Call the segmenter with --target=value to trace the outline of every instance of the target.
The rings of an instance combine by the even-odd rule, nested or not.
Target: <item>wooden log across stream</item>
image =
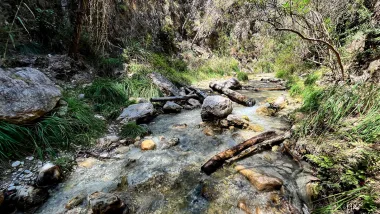
[[[210,175],[222,166],[227,160],[232,158],[238,155],[246,149],[252,146],[253,145],[263,142],[266,140],[276,137],[278,135],[273,131],[269,131],[258,135],[243,142],[229,149],[219,153],[207,161],[201,168],[202,171],[208,175]]]
[[[151,98],[150,101],[153,102],[159,102],[176,101],[187,100],[193,98],[197,98],[199,97],[195,94],[192,95],[178,96],[165,97]]]
[[[237,103],[250,107],[255,105],[255,100],[247,97],[237,92],[227,88],[215,82],[211,82],[209,85],[210,88],[213,89],[213,90],[226,95],[229,99]]]

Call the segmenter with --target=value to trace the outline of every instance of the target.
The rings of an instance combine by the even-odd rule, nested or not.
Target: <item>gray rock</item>
[[[24,170],[24,173],[28,174],[32,172],[29,170]]]
[[[236,115],[228,115],[226,120],[228,121],[228,125],[230,126],[241,127],[239,128],[244,128],[249,126],[249,122],[246,120]]]
[[[85,94],[79,94],[78,97],[79,100],[81,100],[85,98]]]
[[[161,74],[154,72],[155,73],[150,73],[148,76],[156,86],[160,88],[160,89],[164,94],[169,96],[171,95],[175,96],[179,96],[180,94],[180,90],[174,84]]]
[[[163,107],[164,112],[167,113],[177,113],[182,112],[180,111],[184,108],[183,107],[171,101],[168,101]]]
[[[61,97],[61,92],[59,88],[39,70],[32,68],[17,68],[4,70],[0,68],[0,120],[4,120],[13,123],[26,123],[34,120],[42,116],[54,108]]]
[[[242,86],[239,81],[235,78],[231,78],[225,81],[218,82],[218,84],[226,88],[231,89],[241,89],[242,87]]]
[[[27,210],[44,202],[48,197],[48,191],[44,189],[40,189],[32,186],[24,186],[19,188],[16,195],[17,201],[17,207],[21,209],[22,210]]]
[[[233,109],[231,100],[229,100],[229,99],[219,95],[214,95],[216,96],[208,96],[204,101],[202,106],[201,115],[203,121],[211,121],[217,119],[222,119],[227,117],[231,113]]]
[[[152,103],[138,103],[140,104],[135,104],[131,105],[124,109],[122,113],[117,119],[123,123],[126,123],[132,121],[142,122],[146,122],[153,118],[154,117],[156,112]]]
[[[196,108],[201,106],[201,104],[198,100],[191,98],[188,100],[188,103],[192,106]]]
[[[21,162],[20,161],[16,161],[12,163],[12,167],[17,167],[21,165]]]

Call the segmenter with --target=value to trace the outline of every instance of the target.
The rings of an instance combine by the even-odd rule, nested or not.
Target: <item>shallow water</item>
[[[127,199],[131,213],[245,213],[236,206],[242,200],[253,213],[257,209],[274,208],[279,205],[272,202],[274,197],[278,197],[289,202],[301,211],[302,203],[298,195],[301,187],[296,184],[298,165],[287,156],[279,152],[269,151],[254,155],[238,162],[238,164],[282,179],[284,183],[283,191],[259,192],[241,175],[233,170],[233,166],[226,166],[210,176],[201,173],[200,168],[207,160],[217,153],[237,144],[260,133],[244,130],[224,130],[213,136],[206,136],[201,125],[200,108],[176,114],[160,115],[149,124],[152,134],[147,138],[151,138],[157,143],[157,149],[152,151],[141,151],[139,147],[134,147],[125,154],[121,155],[119,160],[98,161],[90,168],[79,167],[53,194],[46,204],[40,209],[39,213],[54,213],[63,212],[65,202],[79,194],[89,194],[95,191],[117,192],[124,194]],[[273,130],[280,132],[289,128],[289,124],[281,118],[261,116],[255,113],[258,106],[250,107],[244,107],[236,104],[233,111],[235,115],[245,115],[249,117],[250,121],[263,127],[264,131]],[[256,92],[242,91],[241,92],[261,102],[270,97],[277,97],[285,92],[279,91]],[[170,148],[164,148],[165,142],[172,138],[179,138],[179,144]],[[179,129],[172,126],[185,123],[187,127]],[[86,207],[86,201],[81,205]]]

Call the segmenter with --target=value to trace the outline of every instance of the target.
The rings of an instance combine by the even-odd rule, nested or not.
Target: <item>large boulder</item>
[[[148,76],[156,86],[160,88],[160,89],[165,95],[170,96],[179,96],[181,91],[170,81],[165,77],[159,73],[153,72],[155,73],[150,73]]]
[[[131,121],[135,121],[138,123],[146,122],[152,119],[156,114],[155,108],[154,107],[152,103],[138,103],[140,104],[135,104],[131,105],[124,109],[122,113],[117,119],[123,123],[126,123]]]
[[[21,124],[30,122],[42,116],[53,109],[62,95],[60,90],[50,79],[37,69],[25,67],[27,68],[16,68],[4,70],[0,68],[0,119],[8,122]]]
[[[217,119],[222,119],[227,117],[231,113],[233,109],[232,107],[232,103],[229,99],[219,95],[214,95],[216,96],[208,96],[204,101],[202,106],[201,115],[203,121],[211,121]]]

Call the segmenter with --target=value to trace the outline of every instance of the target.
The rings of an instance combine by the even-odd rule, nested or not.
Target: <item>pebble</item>
[[[24,170],[24,173],[27,174],[31,173],[31,171],[29,170]]]
[[[18,171],[21,172],[25,169],[22,168],[19,168]]]
[[[27,160],[31,161],[34,160],[34,157],[32,156],[28,156],[30,157],[26,157],[26,161]]]
[[[20,161],[16,161],[12,163],[12,167],[17,167],[21,165],[21,162]]]

